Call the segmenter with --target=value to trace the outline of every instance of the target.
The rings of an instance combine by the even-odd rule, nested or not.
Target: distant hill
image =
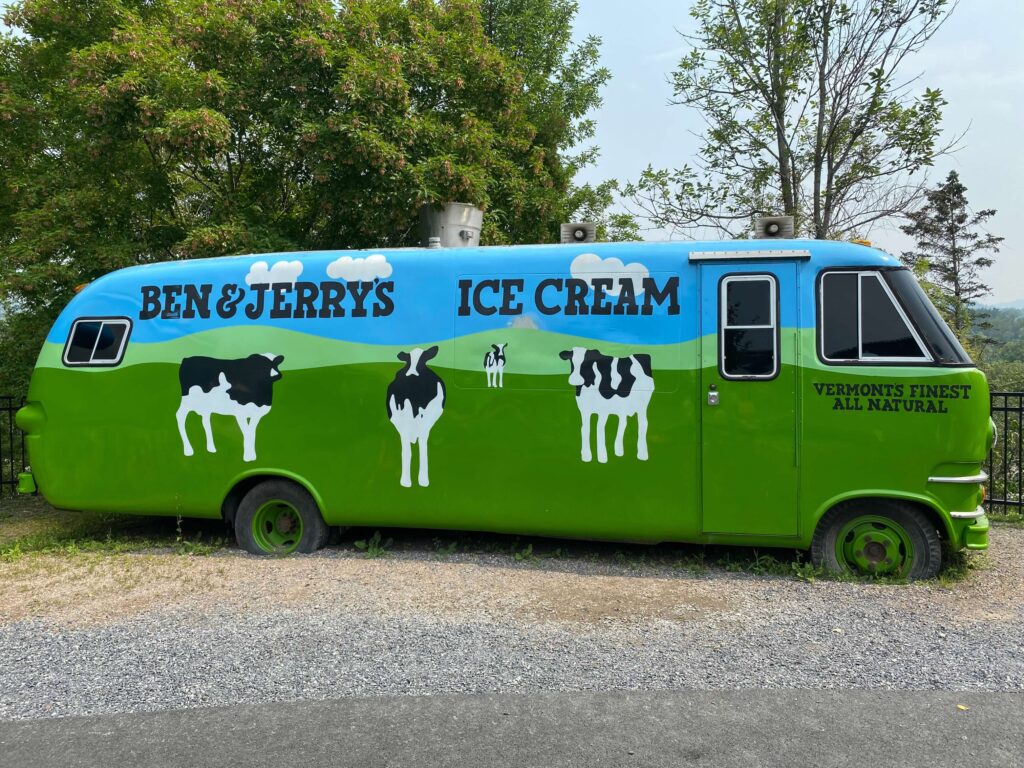
[[[985,307],[979,309],[987,316],[982,320],[991,327],[976,329],[979,335],[990,339],[996,343],[986,349],[985,356],[989,361],[1017,361],[1024,360],[1024,302],[1017,302],[1017,306]]]
[[[999,309],[1024,309],[1024,299],[1013,300],[1015,301],[990,304],[991,305],[985,305],[986,308]]]

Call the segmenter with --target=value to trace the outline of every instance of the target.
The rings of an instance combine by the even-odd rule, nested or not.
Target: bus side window
[[[110,367],[118,365],[123,357],[131,329],[131,321],[126,318],[80,318],[73,323],[64,349],[63,362],[68,367]]]
[[[874,271],[827,272],[822,276],[820,295],[821,340],[820,351],[825,362],[861,363],[890,362],[930,362],[931,358],[921,340],[879,273]]]
[[[778,372],[777,284],[774,275],[729,275],[722,279],[719,299],[720,315],[720,366],[722,377],[732,379],[772,379]]]

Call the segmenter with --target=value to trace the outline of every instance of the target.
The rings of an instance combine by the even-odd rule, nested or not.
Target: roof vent
[[[591,222],[573,222],[561,224],[561,236],[560,240],[562,244],[579,243],[591,243],[596,241],[596,225]]]
[[[454,202],[422,205],[419,212],[423,235],[423,242],[432,247],[454,248],[479,246],[483,215],[482,210],[470,204]],[[432,243],[435,239],[439,242],[436,246]]]
[[[763,217],[755,219],[754,224],[755,239],[791,239],[795,237],[794,217],[790,216],[778,216],[774,217]]]

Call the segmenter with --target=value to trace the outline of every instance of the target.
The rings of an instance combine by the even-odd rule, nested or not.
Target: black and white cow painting
[[[576,387],[576,401],[582,418],[581,441],[581,455],[584,462],[592,461],[590,434],[591,416],[597,414],[597,461],[603,463],[608,461],[605,434],[605,428],[608,417],[613,415],[619,418],[614,446],[615,456],[624,456],[624,434],[628,417],[636,415],[638,426],[637,459],[648,460],[647,431],[647,410],[654,388],[650,355],[638,354],[617,358],[602,354],[599,350],[577,347],[560,353],[561,359],[571,361],[569,384]]]
[[[503,387],[503,372],[506,361],[505,350],[507,343],[491,344],[492,351],[488,351],[484,357],[484,367],[487,377],[487,388],[499,388]]]
[[[400,352],[397,358],[407,364],[395,376],[387,390],[387,414],[400,436],[402,469],[400,482],[403,487],[411,487],[411,457],[413,444],[419,444],[418,484],[422,487],[429,486],[428,440],[431,429],[442,415],[446,397],[445,385],[439,376],[425,364],[439,353],[437,345],[424,350],[416,348],[408,352]]]
[[[266,353],[253,355],[240,359],[224,359],[196,356],[183,359],[179,371],[181,401],[177,413],[177,421],[185,456],[192,456],[194,452],[187,435],[186,420],[190,413],[200,414],[205,433],[207,452],[216,453],[211,427],[211,414],[234,416],[243,435],[243,458],[247,463],[256,460],[255,434],[259,421],[271,410],[273,383],[282,377],[279,368],[284,356]]]

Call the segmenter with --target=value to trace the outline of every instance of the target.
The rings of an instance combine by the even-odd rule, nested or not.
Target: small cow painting
[[[185,456],[192,456],[194,452],[187,435],[186,426],[187,416],[191,413],[200,414],[206,438],[206,448],[209,453],[216,453],[211,426],[211,414],[231,416],[235,418],[243,436],[243,459],[247,462],[256,461],[255,433],[259,422],[271,410],[273,383],[282,377],[279,368],[284,356],[268,353],[251,355],[247,358],[226,360],[200,356],[184,358],[179,369],[181,400],[176,416]]]
[[[431,429],[441,416],[444,408],[446,396],[445,385],[439,376],[425,364],[439,353],[437,345],[424,350],[417,348],[398,354],[398,359],[404,362],[405,366],[397,372],[387,391],[387,415],[399,434],[401,442],[401,475],[400,482],[403,487],[412,487],[411,474],[412,444],[419,444],[418,484],[422,487],[429,487],[428,441]]]
[[[578,347],[560,353],[561,359],[571,361],[571,370],[568,383],[576,387],[576,401],[582,418],[581,441],[581,457],[584,462],[592,461],[590,433],[591,417],[597,414],[597,461],[605,464],[608,459],[606,445],[605,429],[608,417],[612,415],[619,417],[614,447],[615,456],[624,456],[624,435],[628,417],[636,415],[638,424],[637,459],[648,460],[647,431],[647,410],[654,388],[650,355],[638,354],[617,358],[602,354],[597,350]]]
[[[484,368],[487,378],[487,388],[503,388],[503,373],[506,361],[505,350],[507,343],[501,344],[491,344],[492,350],[487,352],[484,357]]]

